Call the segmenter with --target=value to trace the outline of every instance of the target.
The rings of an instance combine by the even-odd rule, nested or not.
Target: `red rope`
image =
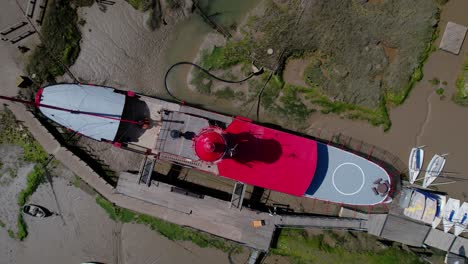
[[[107,116],[104,114],[86,112],[77,110],[73,110],[65,108],[50,105],[38,103],[33,101],[29,101],[11,97],[3,96],[0,95],[0,99],[22,103],[26,105],[31,105],[36,107],[37,108],[42,107],[61,111],[68,112],[75,114],[82,114],[107,119],[123,122],[127,123],[140,125],[143,122],[139,121],[129,120],[115,117]]]

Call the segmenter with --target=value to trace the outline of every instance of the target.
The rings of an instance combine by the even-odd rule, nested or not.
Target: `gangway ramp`
[[[229,208],[233,208],[241,210],[244,197],[245,193],[246,186],[244,183],[240,182],[236,182],[235,186],[234,184],[233,192],[231,198],[230,205],[229,203]]]
[[[153,156],[145,156],[140,166],[139,177],[139,183],[141,184],[143,183],[150,187],[151,181],[151,176],[155,166],[156,162],[156,158]]]

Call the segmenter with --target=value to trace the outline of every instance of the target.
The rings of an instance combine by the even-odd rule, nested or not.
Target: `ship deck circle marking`
[[[332,183],[337,192],[341,193],[340,194],[348,196],[353,195],[359,193],[362,189],[364,185],[365,181],[365,177],[364,172],[361,167],[354,163],[348,162],[344,163],[343,163],[336,167],[333,173],[332,179]],[[349,166],[353,167],[358,169],[358,170],[361,174],[361,181],[362,181],[360,186],[356,191],[352,192],[348,192],[341,190],[337,186],[335,182],[335,178],[336,176],[341,177],[348,177],[349,173],[346,172],[349,170],[344,167],[349,168]],[[357,176],[355,180],[354,178],[353,181],[357,181],[358,180]],[[344,172],[339,172],[340,168]],[[347,181],[345,182],[349,182],[351,181]]]

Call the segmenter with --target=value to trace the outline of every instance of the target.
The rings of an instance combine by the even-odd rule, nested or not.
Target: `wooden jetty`
[[[367,231],[367,220],[361,219],[319,216],[285,215],[275,215],[251,210],[247,208],[241,208],[243,197],[244,187],[234,187],[232,201],[225,201],[192,192],[161,182],[149,185],[147,179],[141,182],[141,176],[121,171],[116,189],[117,193],[132,197],[175,212],[174,217],[167,215],[155,215],[155,216],[180,225],[187,226],[231,240],[262,251],[268,251],[275,229],[283,227],[341,229]],[[256,229],[250,225],[253,220],[264,220],[266,225]]]
[[[170,215],[155,215],[156,217],[161,218],[180,225],[187,226],[235,241],[250,247],[265,251],[269,249],[271,240],[275,229],[274,218],[268,214],[254,211],[247,208],[240,210],[228,207],[231,203],[206,196],[202,198],[195,198],[190,195],[186,195],[173,191],[172,186],[164,183],[152,184],[149,187],[145,184],[138,184],[138,175],[122,172],[124,173],[120,173],[118,184],[116,191],[121,194],[142,200],[151,204],[166,208],[178,213]],[[255,228],[250,225],[252,220],[265,220],[266,225],[259,228]]]
[[[441,230],[432,228],[428,225],[414,221],[404,216],[391,214],[378,214],[376,215],[370,215],[368,222],[368,233],[377,236],[393,241],[399,242],[408,245],[418,247],[429,246],[455,254],[465,257],[467,256],[464,249],[468,248],[468,239],[463,237],[457,237],[453,234],[449,233],[445,233]]]

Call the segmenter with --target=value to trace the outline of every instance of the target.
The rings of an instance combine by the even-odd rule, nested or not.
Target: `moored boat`
[[[423,187],[426,188],[430,186],[436,179],[440,174],[444,167],[446,160],[444,156],[436,154],[437,155],[434,155],[429,164],[426,170],[426,171],[423,183]]]
[[[456,199],[452,198],[449,198],[446,204],[444,212],[443,221],[442,219],[443,224],[443,228],[445,233],[448,233],[450,230],[454,225],[456,220],[456,216],[460,207],[460,201]]]
[[[391,201],[390,195],[392,188],[391,177],[381,166],[362,156],[316,140],[259,124],[242,117],[232,117],[185,105],[109,87],[80,84],[58,84],[42,88],[37,94],[35,104],[44,116],[70,130],[99,141],[110,143],[117,147],[128,149],[163,160],[248,184],[292,195],[306,197],[344,204],[369,206]]]
[[[454,232],[455,236],[457,236],[464,232],[468,226],[468,203],[466,202],[464,202],[459,209],[457,215],[455,216],[456,222],[454,226]]]
[[[410,153],[408,166],[409,172],[409,180],[412,185],[416,180],[421,170],[423,163],[424,156],[424,152],[423,147],[417,147],[412,149]]]
[[[23,213],[27,214],[34,217],[43,218],[47,216],[47,210],[44,208],[38,205],[30,204],[28,204],[23,206]]]
[[[446,204],[446,196],[444,195],[436,195],[439,197],[439,201],[437,209],[437,213],[438,212],[433,222],[432,223],[432,228],[437,228],[441,222],[443,218],[445,206]]]
[[[431,224],[435,229],[442,219],[443,211],[440,209],[444,207],[446,198],[445,196],[425,190],[414,188],[403,188],[400,197],[399,206],[404,209],[403,214],[408,217],[415,220],[421,221],[427,224]]]

